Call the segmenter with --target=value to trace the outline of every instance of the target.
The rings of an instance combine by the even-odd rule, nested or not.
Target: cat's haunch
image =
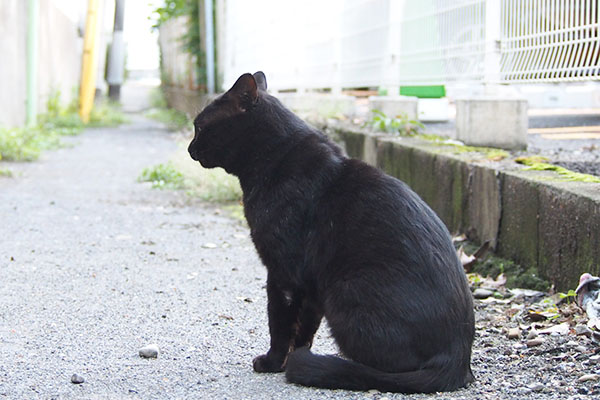
[[[473,380],[470,366],[471,350],[474,334],[474,320],[472,298],[465,275],[445,226],[435,214],[406,184],[358,160],[347,158],[338,147],[322,133],[306,124],[268,93],[265,74],[258,73],[241,75],[231,89],[207,106],[195,119],[195,136],[189,146],[190,156],[206,167],[221,167],[239,177],[244,196],[244,210],[258,254],[268,271],[267,285],[270,346],[269,352],[253,360],[256,372],[285,372],[288,382],[324,388],[412,393],[446,391],[462,387]],[[345,358],[315,355],[309,349],[323,316],[327,319],[332,334]]]

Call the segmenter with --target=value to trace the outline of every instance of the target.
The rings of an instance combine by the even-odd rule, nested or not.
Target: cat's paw
[[[284,370],[282,362],[276,361],[269,358],[267,354],[256,357],[253,361],[253,365],[254,371],[261,373],[266,373],[270,372],[272,373],[277,372],[281,372]]]

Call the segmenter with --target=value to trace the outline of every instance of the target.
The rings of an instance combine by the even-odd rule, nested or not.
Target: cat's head
[[[207,168],[218,167],[227,167],[227,164],[233,156],[235,151],[245,139],[244,135],[252,120],[252,112],[259,99],[261,91],[266,91],[266,78],[263,72],[258,71],[253,75],[249,73],[241,75],[232,87],[225,93],[209,104],[194,120],[195,135],[188,148],[190,156]]]

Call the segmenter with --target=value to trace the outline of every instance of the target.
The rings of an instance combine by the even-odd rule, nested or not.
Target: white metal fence
[[[504,0],[502,3],[501,62],[502,81],[514,82],[548,81],[549,82],[600,79],[600,24],[598,0],[532,0],[528,1]]]
[[[262,69],[267,73],[275,89],[306,89],[386,86],[391,87],[412,84],[444,84],[454,82],[553,82],[587,80],[600,80],[600,22],[598,0],[305,0],[301,2],[274,0],[226,0],[224,21],[225,53],[222,68],[225,86],[231,84],[240,73]]]

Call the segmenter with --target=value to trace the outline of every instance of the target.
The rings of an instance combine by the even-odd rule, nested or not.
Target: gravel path
[[[437,396],[327,391],[286,384],[282,374],[262,375],[253,373],[250,360],[267,349],[268,337],[266,317],[265,272],[256,255],[244,225],[219,210],[218,206],[191,200],[181,193],[155,190],[135,180],[144,167],[166,161],[177,148],[176,140],[160,126],[135,115],[131,124],[114,129],[88,129],[82,136],[70,139],[71,147],[45,153],[40,162],[10,165],[16,176],[0,180],[0,399],[84,399],[103,398],[178,399],[398,399],[402,398],[491,399],[589,398],[585,394],[600,393],[596,381],[577,383],[577,378],[598,369],[592,361],[596,348],[587,337],[574,335],[549,337],[539,346],[527,348],[525,336],[509,341],[505,330],[514,325],[510,304],[477,301],[477,336],[472,367],[478,379],[470,388]],[[325,326],[316,335],[314,350],[320,353],[336,352]],[[137,350],[155,342],[161,349],[157,359],[143,359]],[[70,382],[74,373],[85,379],[80,385]]]

